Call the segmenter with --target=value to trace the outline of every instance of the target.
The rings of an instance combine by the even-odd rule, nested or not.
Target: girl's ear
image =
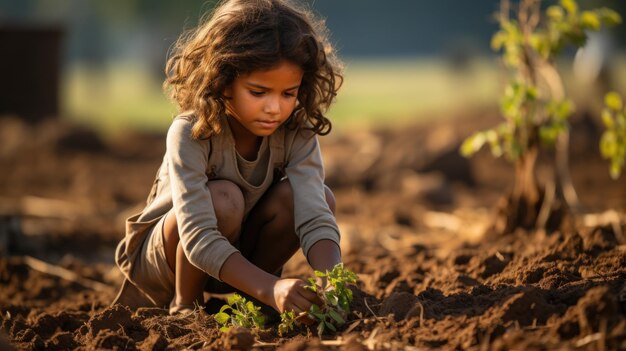
[[[232,91],[232,84],[227,87],[226,87],[222,93],[222,97],[227,100],[230,100],[232,97],[233,96]]]

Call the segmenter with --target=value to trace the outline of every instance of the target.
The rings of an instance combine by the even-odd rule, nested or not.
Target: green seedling
[[[620,95],[614,92],[609,92],[605,98],[605,107],[602,113],[602,121],[606,128],[600,140],[600,151],[602,156],[610,161],[610,174],[613,179],[617,179],[620,175],[623,167],[626,156],[626,110],[623,105]]]
[[[293,330],[297,319],[296,315],[294,311],[285,311],[280,315],[281,321],[281,322],[278,327],[278,332],[279,336],[282,336]]]
[[[357,275],[346,269],[341,263],[334,266],[332,270],[324,272],[318,271],[314,271],[317,278],[309,278],[307,288],[317,293],[324,303],[320,306],[312,305],[310,309],[301,316],[296,317],[293,311],[282,313],[281,318],[282,323],[279,326],[279,334],[293,330],[295,322],[300,318],[308,318],[318,323],[317,329],[318,335],[322,335],[326,330],[336,332],[337,328],[345,324],[349,311],[350,304],[353,298],[352,292],[348,286],[355,284],[357,280]],[[321,280],[321,284],[318,284],[317,280]]]
[[[235,293],[228,297],[227,305],[222,306],[219,312],[214,317],[217,322],[221,325],[220,331],[227,332],[231,327],[236,326],[248,328],[255,328],[262,329],[264,326],[265,318],[260,311],[260,307],[256,306],[250,301],[248,301],[243,297]],[[230,311],[230,314],[225,312]]]

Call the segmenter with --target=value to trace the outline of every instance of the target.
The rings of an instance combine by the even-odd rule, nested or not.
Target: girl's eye
[[[256,91],[250,90],[250,94],[254,96],[261,96],[265,93],[262,91]]]
[[[289,97],[295,97],[296,95],[295,93],[291,92],[286,92],[285,91],[284,96]]]

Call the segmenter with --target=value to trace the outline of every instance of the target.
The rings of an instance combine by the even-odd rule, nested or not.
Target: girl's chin
[[[274,133],[276,129],[273,129],[269,130],[265,129],[263,130],[257,130],[252,133],[256,135],[256,136],[263,137],[269,136]]]

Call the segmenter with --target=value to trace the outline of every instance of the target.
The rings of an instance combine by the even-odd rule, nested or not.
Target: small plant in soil
[[[294,325],[295,327],[297,317],[294,311],[285,311],[280,315],[281,321],[281,322],[278,327],[278,332],[279,336],[282,336],[294,330]]]
[[[294,324],[303,318],[308,318],[318,324],[317,331],[320,336],[327,330],[336,332],[337,328],[345,324],[349,311],[350,304],[353,298],[352,292],[348,286],[355,284],[357,280],[357,275],[347,269],[341,263],[334,266],[332,270],[324,272],[318,271],[314,271],[317,278],[309,278],[307,288],[317,293],[324,303],[320,306],[314,305],[306,312],[296,317],[293,311],[288,311],[281,314],[281,323],[279,326],[279,334],[281,335],[289,331],[294,329]],[[318,280],[322,282],[319,285]]]
[[[567,96],[560,73],[557,69],[556,60],[565,47],[581,48],[585,44],[588,32],[600,30],[603,25],[612,26],[621,22],[621,15],[610,9],[604,8],[582,11],[574,0],[562,0],[556,5],[549,6],[543,13],[540,0],[520,0],[515,12],[509,0],[502,0],[499,19],[500,29],[492,38],[492,49],[502,52],[503,63],[510,69],[510,78],[501,101],[501,111],[506,121],[491,129],[475,133],[463,143],[460,150],[463,155],[470,156],[487,144],[495,157],[504,156],[515,165],[515,181],[512,194],[508,197],[494,228],[498,233],[510,233],[516,228],[532,229],[537,228],[555,229],[561,226],[571,211],[579,207],[577,196],[570,179],[567,163],[569,136],[569,118],[574,110],[574,105]],[[553,178],[539,185],[536,175],[536,163],[540,150],[556,145],[555,158],[551,161]],[[611,156],[613,175],[620,164],[618,157]],[[617,143],[604,142],[609,150]],[[610,131],[605,141],[613,137],[614,133]],[[516,13],[516,17],[511,19],[511,13]]]
[[[228,297],[227,304],[221,307],[219,312],[213,317],[221,326],[219,331],[226,332],[232,327],[256,328],[261,329],[264,327],[265,318],[260,311],[261,308],[253,304],[254,303],[235,293]]]

